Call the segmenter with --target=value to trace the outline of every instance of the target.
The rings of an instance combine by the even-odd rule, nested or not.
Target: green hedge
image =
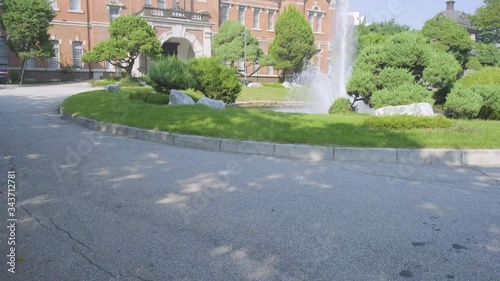
[[[350,103],[349,99],[345,98],[337,98],[331,106],[329,110],[329,114],[342,114],[351,113],[352,111],[351,103]]]
[[[472,87],[478,85],[495,85],[500,86],[500,67],[485,67],[480,70],[470,74],[466,75],[459,80],[455,83],[460,86],[467,87]]]
[[[385,129],[406,130],[418,128],[448,128],[452,126],[452,121],[444,117],[427,117],[421,116],[399,115],[395,115],[391,116],[372,116],[364,120],[364,125],[370,128],[379,129]]]
[[[140,100],[146,103],[153,104],[163,105],[164,104],[168,104],[169,100],[168,95],[156,93],[150,91],[146,91],[136,90],[138,91],[129,94],[129,99],[134,100]]]
[[[408,105],[408,104],[424,102],[434,104],[434,101],[432,97],[433,93],[425,88],[419,85],[415,84],[403,84],[391,89],[385,89],[374,92],[371,98],[370,102],[376,109],[388,106]]]

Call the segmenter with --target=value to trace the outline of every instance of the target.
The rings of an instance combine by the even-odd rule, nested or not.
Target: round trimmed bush
[[[333,104],[331,106],[329,110],[329,114],[345,114],[353,112],[349,99],[345,98],[342,97],[335,100]]]
[[[145,101],[147,97],[151,94],[150,92],[142,91],[138,91],[129,94],[129,99],[134,100],[140,100]]]
[[[198,58],[190,61],[189,64],[197,82],[196,90],[203,92],[208,98],[224,101],[226,103],[234,103],[242,88],[241,84],[236,75],[236,69],[224,66],[215,58]]]
[[[483,98],[479,93],[470,88],[459,87],[455,87],[448,96],[445,105],[445,109],[453,114],[454,116],[462,118],[473,118],[477,117],[484,103]]]
[[[500,86],[500,67],[485,67],[480,70],[470,74],[463,77],[459,80],[457,82],[460,86],[465,87],[472,87],[478,85],[496,85]]]
[[[374,108],[378,109],[387,106],[407,105],[410,104],[424,102],[432,104],[434,103],[432,96],[432,92],[419,85],[415,84],[403,84],[391,89],[384,89],[374,92],[371,98],[370,102]]]
[[[188,64],[180,59],[176,56],[169,56],[162,59],[149,68],[145,81],[152,86],[154,90],[160,93],[169,94],[170,89],[175,89],[182,90],[196,87],[196,80]]]

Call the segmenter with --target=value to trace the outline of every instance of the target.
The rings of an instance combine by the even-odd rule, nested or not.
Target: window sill
[[[75,13],[82,14],[85,12],[82,10],[68,10],[69,13]]]
[[[257,31],[262,31],[262,29],[258,28],[252,28],[252,30]]]
[[[322,32],[312,32],[316,35],[324,35],[324,33]]]
[[[53,11],[58,12],[60,12],[60,9],[58,8],[53,8]]]
[[[267,32],[274,32],[272,33],[276,32],[273,30],[269,30],[268,28]]]

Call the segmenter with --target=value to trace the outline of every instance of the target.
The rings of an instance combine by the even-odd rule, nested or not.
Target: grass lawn
[[[442,129],[415,129],[400,131],[384,129],[370,129],[362,125],[367,116],[358,114],[342,115],[328,115],[294,114],[255,109],[228,108],[221,110],[212,110],[202,105],[173,107],[164,105],[154,105],[128,99],[128,94],[135,89],[124,89],[115,93],[106,93],[102,90],[83,93],[67,98],[63,103],[64,109],[74,114],[98,120],[142,128],[196,135],[200,135],[240,140],[270,141],[268,142],[365,147],[409,147],[448,148],[500,148],[500,121],[464,120],[454,120],[452,128]]]
[[[236,102],[255,101],[283,101],[289,89],[282,88],[262,87],[244,87],[241,92],[236,101]],[[204,95],[200,92],[192,89],[183,90],[181,91],[185,93],[192,97],[196,101]]]

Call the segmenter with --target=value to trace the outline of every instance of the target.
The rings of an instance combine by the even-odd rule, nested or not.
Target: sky
[[[366,16],[366,22],[376,22],[385,21],[395,17],[397,23],[406,24],[417,29],[421,29],[425,22],[433,17],[441,11],[446,10],[446,0],[350,0],[350,11],[359,11],[361,15]],[[455,10],[461,11],[472,14],[476,11],[476,9],[483,5],[483,0],[456,0],[455,6]]]

